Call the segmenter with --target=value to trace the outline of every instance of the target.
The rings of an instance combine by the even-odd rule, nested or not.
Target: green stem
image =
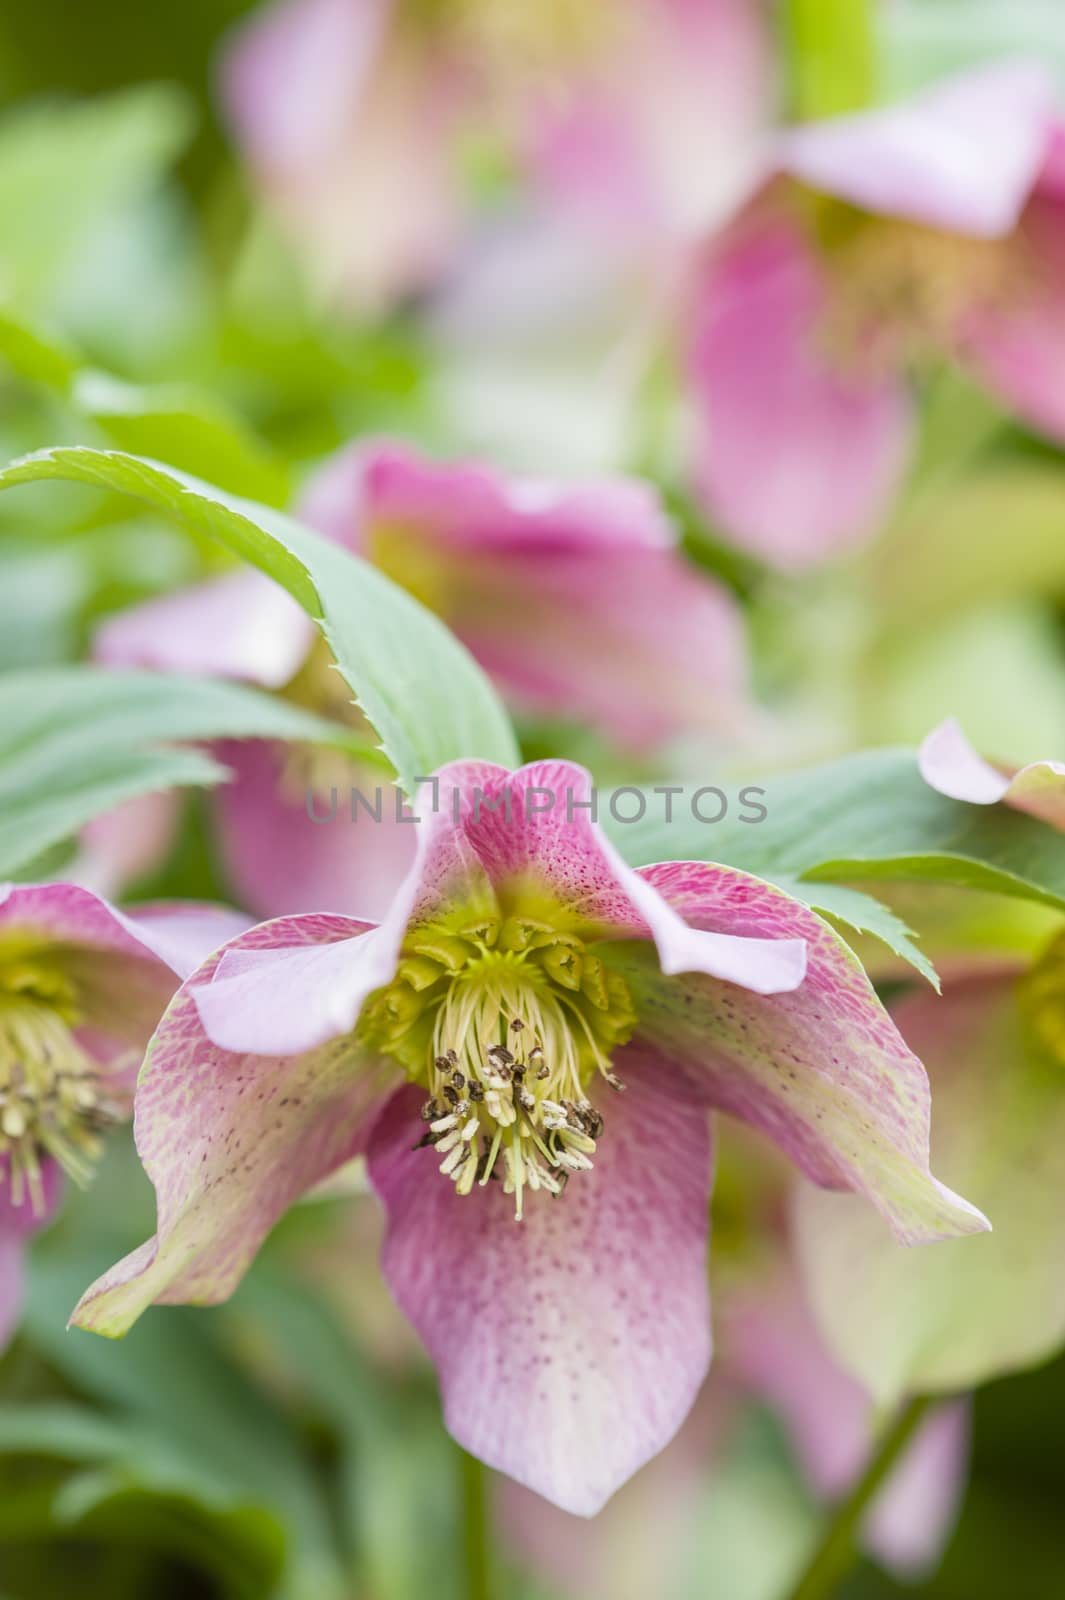
[[[866,1512],[908,1445],[934,1402],[930,1396],[911,1399],[880,1438],[865,1472],[849,1495],[837,1508],[811,1560],[790,1596],[790,1600],[828,1600],[853,1562],[857,1536]]]
[[[858,110],[874,102],[876,94],[876,49],[873,0],[783,0],[785,27],[790,46],[792,69],[793,113],[801,120],[812,120]]]
[[[489,1520],[487,1502],[487,1475],[481,1462],[466,1452],[459,1449],[466,1586],[465,1590],[466,1600],[492,1600],[491,1561],[489,1542]]]

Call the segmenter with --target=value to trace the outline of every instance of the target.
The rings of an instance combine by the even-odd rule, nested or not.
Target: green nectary
[[[1030,971],[1021,981],[1019,992],[1022,1014],[1032,1037],[1040,1049],[1065,1067],[1065,929],[1054,938]]]
[[[360,1025],[362,1042],[399,1060],[409,1078],[429,1091],[422,1118],[429,1124],[425,1139],[443,1158],[440,1169],[463,1195],[501,1173],[505,1192],[515,1194],[516,1215],[521,1218],[524,1188],[559,1194],[572,1172],[588,1169],[605,1121],[588,1096],[594,1080],[621,1088],[610,1067],[612,1053],[630,1038],[638,1020],[629,987],[588,942],[543,920],[514,915],[501,920],[488,917],[462,929],[425,925],[409,932],[394,981],[371,998]]]

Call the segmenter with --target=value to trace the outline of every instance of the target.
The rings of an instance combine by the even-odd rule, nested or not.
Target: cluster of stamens
[[[629,1037],[636,1020],[627,986],[576,939],[538,923],[516,918],[481,926],[458,938],[450,934],[417,936],[407,950],[395,982],[367,1007],[367,1041],[400,1058],[412,1079],[429,1090],[421,1115],[428,1127],[416,1148],[431,1147],[440,1158],[439,1169],[464,1196],[494,1180],[514,1199],[516,1218],[522,1218],[525,1190],[559,1196],[574,1173],[590,1170],[605,1123],[587,1093],[593,1077],[618,1091],[622,1086],[610,1067],[610,1051]]]
[[[0,968],[0,1180],[6,1175],[13,1203],[20,1206],[27,1195],[35,1212],[44,1210],[41,1158],[52,1157],[79,1183],[87,1182],[101,1147],[101,1133],[118,1114],[100,1084],[97,1065],[77,1042],[71,1025],[76,1021],[71,985],[55,974],[29,963],[17,963]]]

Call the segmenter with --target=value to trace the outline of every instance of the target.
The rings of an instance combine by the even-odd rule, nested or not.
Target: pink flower
[[[63,1171],[83,1183],[90,1176],[107,1123],[126,1114],[144,1046],[180,979],[189,975],[211,950],[246,926],[245,920],[218,908],[190,904],[145,909],[126,916],[89,891],[64,882],[38,885],[0,885],[0,1347],[8,1340],[18,1313],[24,1240],[49,1220],[59,1201]]]
[[[781,134],[772,167],[773,180],[708,257],[698,290],[690,346],[690,375],[699,415],[697,480],[708,509],[740,543],[779,567],[797,569],[824,559],[873,529],[891,503],[909,457],[913,424],[910,367],[944,355],[962,363],[1032,425],[1058,440],[1065,439],[1065,303],[1061,287],[1065,262],[1065,126],[1056,110],[1051,76],[1038,65],[1007,63],[970,71],[902,105],[796,128]]]
[[[676,548],[676,535],[651,487],[625,477],[567,485],[508,477],[473,463],[434,463],[397,444],[380,443],[343,450],[312,479],[301,510],[308,523],[374,562],[443,617],[518,707],[546,715],[584,720],[628,747],[642,748],[681,732],[735,731],[746,709],[746,652],[739,609],[724,589],[689,566]],[[336,759],[271,745],[241,742],[219,752],[235,776],[215,800],[224,856],[236,897],[262,916],[316,909],[382,917],[412,857],[411,828],[396,822],[395,793],[388,791],[380,824],[351,820],[348,801],[353,784],[372,798],[382,779]],[[149,603],[109,620],[96,635],[95,655],[106,664],[238,677],[287,694],[318,712],[356,721],[350,697],[308,618],[282,590],[257,573],[237,572]],[[314,824],[307,815],[308,788],[322,795],[316,814],[329,818],[331,789],[337,791],[337,817]],[[109,835],[98,832],[91,868],[111,888],[114,882],[101,865]],[[135,813],[149,833],[156,819],[155,807]],[[129,818],[120,838],[126,854]]]
[[[769,1134],[815,1182],[864,1194],[906,1243],[985,1229],[986,1220],[928,1173],[928,1094],[923,1068],[903,1044],[854,958],[825,924],[783,893],[741,872],[693,862],[627,869],[590,819],[590,779],[568,763],[537,763],[513,773],[486,764],[456,763],[437,774],[433,806],[424,793],[415,866],[379,927],[336,916],[286,917],[243,935],[183,986],[156,1033],[137,1091],[137,1144],[158,1196],[158,1234],[89,1289],[74,1314],[79,1325],[117,1336],[153,1301],[215,1303],[230,1295],[272,1224],[298,1196],[360,1151],[389,1217],[383,1264],[396,1298],[423,1338],[441,1376],[448,1427],[469,1450],[568,1509],[589,1515],[678,1429],[707,1370],[710,1349],[705,1260],[711,1156],[706,1107],[715,1105]]]
[[[746,651],[740,612],[725,589],[687,565],[655,490],[639,480],[621,477],[570,483],[510,477],[475,463],[434,462],[395,442],[343,450],[310,482],[303,505],[305,521],[366,555],[442,617],[519,710],[587,722],[625,747],[644,749],[679,733],[737,731],[746,708]]]
[[[227,118],[260,186],[312,266],[321,289],[361,310],[376,311],[438,282],[473,226],[476,201],[468,169],[470,149],[491,150],[560,213],[576,211],[628,234],[706,225],[734,200],[750,172],[752,139],[764,120],[771,79],[766,31],[748,0],[541,0],[474,0],[436,18],[394,0],[279,0],[237,31],[222,63],[222,97]]]

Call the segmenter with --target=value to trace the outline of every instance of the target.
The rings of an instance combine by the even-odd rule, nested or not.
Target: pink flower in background
[[[620,477],[574,484],[508,476],[475,463],[433,462],[401,444],[383,443],[348,448],[329,462],[309,484],[302,506],[305,521],[364,554],[441,616],[519,711],[588,723],[622,746],[643,750],[683,733],[738,733],[747,715],[745,641],[740,610],[727,590],[686,563],[656,492],[643,481]]]
[[[911,453],[914,405],[908,381],[913,367],[942,356],[964,364],[1021,417],[1056,440],[1065,440],[1065,125],[1057,111],[1052,76],[1037,64],[1006,63],[967,72],[901,105],[795,128],[779,136],[766,188],[708,254],[697,286],[689,344],[689,375],[699,419],[695,464],[698,487],[709,511],[741,545],[780,568],[799,569],[823,560],[872,531],[891,505]]]
[[[79,1325],[117,1336],[153,1301],[215,1303],[231,1294],[271,1226],[299,1195],[361,1151],[389,1218],[383,1265],[397,1299],[422,1336],[440,1373],[448,1426],[465,1447],[569,1510],[589,1515],[678,1429],[705,1374],[710,1356],[706,1256],[711,1155],[706,1110],[715,1105],[769,1134],[815,1182],[864,1194],[906,1243],[985,1230],[986,1220],[928,1173],[928,1084],[847,948],[812,912],[743,872],[693,862],[627,869],[589,818],[589,776],[569,763],[538,763],[513,773],[482,763],[443,768],[417,828],[419,857],[380,927],[332,916],[285,917],[241,936],[183,986],[157,1032],[137,1091],[137,1144],[158,1196],[158,1234],[89,1289],[74,1315]]]
[[[258,183],[308,261],[322,290],[358,309],[372,311],[438,284],[472,231],[478,211],[470,152],[492,153],[534,201],[589,222],[588,239],[602,226],[629,239],[713,225],[748,183],[772,91],[772,58],[763,18],[747,0],[465,0],[429,13],[401,0],[282,0],[258,13],[234,35],[222,64],[222,97],[229,123]]]
[[[38,885],[0,885],[0,1348],[15,1327],[21,1294],[22,1255],[27,1239],[50,1219],[59,1201],[64,1170],[81,1183],[89,1177],[108,1123],[126,1116],[144,1046],[178,984],[216,947],[247,926],[246,920],[221,908],[188,904],[146,908],[126,916],[89,891],[63,882]]]
[[[300,509],[305,521],[373,562],[444,618],[519,709],[589,724],[616,742],[640,750],[678,734],[737,733],[747,716],[745,640],[739,608],[725,589],[690,566],[676,548],[676,534],[652,488],[623,477],[569,485],[508,477],[473,463],[435,463],[396,443],[349,447],[312,478]],[[225,862],[237,898],[261,916],[316,909],[381,918],[413,856],[412,829],[398,822],[391,792],[379,823],[346,815],[344,802],[353,784],[371,794],[382,782],[381,773],[283,746],[244,742],[223,745],[219,755],[236,775],[214,801]],[[350,695],[308,618],[282,589],[256,572],[235,572],[110,618],[96,635],[95,656],[109,665],[234,676],[286,694],[317,712],[357,722]],[[313,824],[306,813],[308,787],[323,795],[318,813],[328,817],[331,787],[342,797],[334,821]],[[100,859],[116,830],[97,825],[91,869],[111,885]],[[155,807],[137,810],[137,840],[159,822]],[[129,817],[119,839],[126,856]]]

